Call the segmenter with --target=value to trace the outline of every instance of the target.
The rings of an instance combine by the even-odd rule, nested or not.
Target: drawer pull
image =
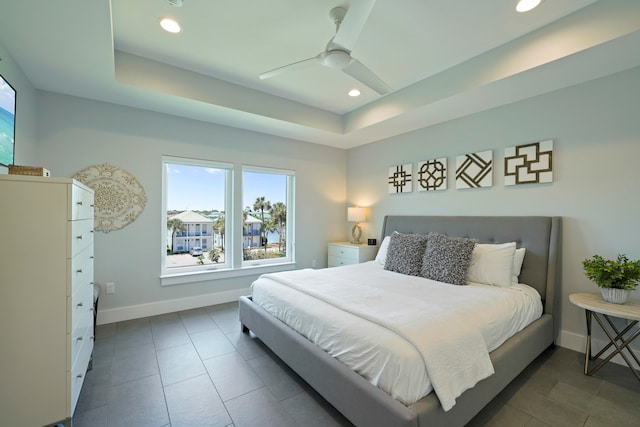
[[[76,341],[78,342],[83,340],[83,337],[80,337],[76,338]]]
[[[83,206],[83,202],[82,201],[78,201],[77,204],[79,206]]]
[[[83,306],[83,302],[79,302],[77,305],[77,307],[82,307]]]
[[[82,240],[83,238],[83,236],[81,235],[79,235],[75,238],[78,240]]]
[[[90,233],[94,233],[94,232],[93,228],[91,231],[90,229]]]
[[[82,374],[78,374],[76,377],[76,379],[82,379],[83,377],[83,375]]]
[[[93,336],[91,336],[90,339],[93,340],[96,338]]]
[[[78,269],[77,271],[76,269],[76,273],[82,273],[82,269]]]

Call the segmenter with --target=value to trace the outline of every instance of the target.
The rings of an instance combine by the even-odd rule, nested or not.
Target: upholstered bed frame
[[[432,232],[475,238],[481,243],[499,243],[516,241],[519,247],[526,247],[526,253],[519,281],[538,289],[545,308],[542,316],[490,354],[496,373],[460,395],[454,408],[444,413],[435,394],[431,393],[410,406],[403,405],[375,386],[252,302],[249,297],[242,297],[239,302],[239,315],[244,333],[250,330],[329,402],[357,426],[462,426],[469,421],[546,348],[553,345],[557,332],[554,311],[557,292],[556,283],[561,225],[560,217],[522,216],[518,217],[437,216],[386,216],[384,222],[382,237],[389,235],[394,231],[425,234]]]

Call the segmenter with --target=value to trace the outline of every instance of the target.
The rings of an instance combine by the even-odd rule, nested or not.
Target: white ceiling
[[[317,55],[334,35],[335,27],[328,14],[331,8],[369,0],[249,0],[237,1],[185,0],[182,7],[171,6],[167,0],[58,0],[54,1],[16,0],[0,4],[0,41],[36,88],[150,110],[343,148],[354,147],[578,83],[640,65],[640,0],[544,0],[538,8],[523,14],[515,12],[515,0],[377,0],[351,53],[392,87],[392,92],[381,97],[343,72],[318,65],[262,81],[257,76],[264,71]],[[176,35],[166,33],[158,26],[160,16],[177,18],[184,30]],[[345,93],[355,86],[363,92],[359,98],[350,98]]]

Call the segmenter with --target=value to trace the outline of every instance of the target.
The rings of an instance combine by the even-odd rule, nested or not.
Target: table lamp
[[[366,220],[366,209],[362,207],[348,207],[348,222],[356,222],[352,229],[352,239],[351,243],[357,244],[361,244],[360,239],[362,235],[362,230],[359,223]]]

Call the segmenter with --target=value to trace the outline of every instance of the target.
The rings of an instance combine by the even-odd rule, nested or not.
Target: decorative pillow
[[[514,256],[516,249],[516,242],[499,244],[476,244],[472,252],[471,261],[468,268],[466,281],[480,283],[502,287],[510,286],[512,282],[514,260]]]
[[[377,263],[383,266],[385,265],[388,248],[390,239],[390,236],[385,236],[376,255],[375,260]]]
[[[513,265],[512,283],[516,284],[519,283],[519,277],[526,252],[526,248],[519,248],[515,250]]]
[[[422,265],[422,259],[427,243],[427,236],[418,234],[406,234],[395,232],[390,237],[384,268],[383,269],[409,275],[419,276]]]
[[[456,285],[465,285],[466,274],[471,259],[471,255],[475,244],[475,240],[459,237],[451,237],[431,232],[428,236],[427,245],[422,264],[421,275],[426,278]]]

